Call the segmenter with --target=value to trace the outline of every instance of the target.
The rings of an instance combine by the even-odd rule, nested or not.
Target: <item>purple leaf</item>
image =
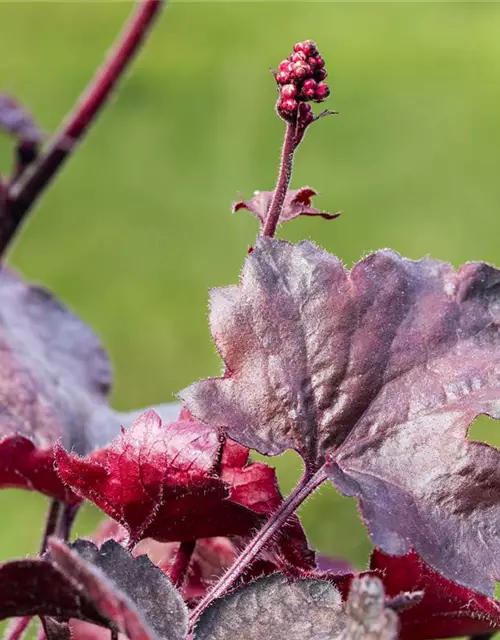
[[[314,640],[336,638],[345,625],[342,598],[336,588],[328,582],[320,580],[300,579],[291,583],[282,575],[276,575],[259,580],[215,602],[201,617],[195,629],[194,640],[268,640]]]
[[[340,214],[338,213],[333,214],[311,207],[311,198],[318,194],[315,190],[309,187],[303,187],[298,190],[288,190],[280,217],[280,223],[288,222],[301,215],[310,216],[319,216],[325,219],[330,220],[337,218]],[[233,214],[242,209],[246,209],[259,219],[261,225],[264,225],[273,197],[275,191],[256,191],[251,199],[246,201],[240,201],[233,203]]]
[[[245,265],[240,285],[213,291],[210,317],[213,336],[226,367],[226,376],[194,384],[181,394],[189,410],[200,420],[223,427],[231,438],[264,454],[275,455],[289,448],[299,451],[312,471],[327,462],[331,479],[344,494],[356,496],[374,543],[388,554],[403,555],[413,547],[422,558],[448,578],[486,594],[491,593],[494,579],[500,577],[500,453],[489,445],[466,441],[467,429],[478,413],[500,418],[500,271],[481,263],[466,264],[456,273],[450,265],[429,259],[413,262],[387,250],[371,254],[347,272],[339,260],[306,241],[295,246],[274,239],[260,239]]]
[[[53,444],[59,440],[69,449],[83,454],[108,443],[120,430],[120,424],[130,424],[129,415],[113,411],[106,402],[112,385],[112,373],[109,359],[93,331],[44,288],[27,284],[12,270],[4,267],[0,270],[0,387],[2,394],[0,417],[0,487],[15,487],[38,490],[50,496],[69,502],[79,500],[58,478],[53,467]]]
[[[44,139],[41,131],[30,114],[13,98],[5,94],[0,94],[0,130],[17,138],[21,141],[35,143],[39,144]]]

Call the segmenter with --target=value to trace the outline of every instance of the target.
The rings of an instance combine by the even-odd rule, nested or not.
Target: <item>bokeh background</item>
[[[116,370],[115,407],[129,409],[171,400],[176,392],[198,378],[218,374],[221,366],[211,343],[206,318],[208,288],[235,282],[258,223],[243,211],[231,216],[231,200],[274,185],[283,126],[273,111],[275,89],[268,68],[279,63],[298,39],[315,38],[327,62],[332,95],[328,105],[341,113],[313,126],[298,154],[292,186],[310,185],[322,192],[316,203],[326,210],[344,212],[339,220],[301,219],[282,229],[281,236],[293,240],[310,238],[351,264],[372,249],[389,246],[414,259],[427,254],[458,264],[475,258],[500,263],[500,80],[500,5],[495,3],[173,2],[118,94],[39,205],[8,258],[28,278],[48,286],[95,328],[109,350]],[[25,102],[46,132],[52,132],[73,103],[103,57],[132,4],[125,2],[67,2],[0,2],[0,87]],[[361,567],[367,562],[370,544],[353,502],[325,486],[300,511],[312,544],[324,552],[344,556]],[[0,559],[36,552],[46,506],[42,496],[14,491],[0,492]],[[300,473],[300,460],[292,454],[271,460],[277,467],[285,493]],[[473,427],[473,437],[499,443],[500,427],[488,422]],[[88,507],[77,521],[76,534],[90,533],[100,516]],[[10,167],[11,141],[0,138],[0,167],[5,173]]]

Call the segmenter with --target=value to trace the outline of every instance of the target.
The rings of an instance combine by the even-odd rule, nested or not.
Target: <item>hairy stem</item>
[[[171,581],[176,588],[181,589],[184,583],[192,556],[196,545],[196,541],[185,541],[180,543],[175,559],[169,572],[169,577]]]
[[[50,504],[47,514],[45,528],[40,547],[40,554],[42,554],[46,551],[48,539],[53,535],[54,535],[58,528],[63,503],[57,499],[53,499]]]
[[[297,146],[296,141],[296,128],[294,124],[288,122],[286,129],[282,151],[277,183],[271,203],[261,235],[265,237],[273,237],[276,231],[291,178],[292,173],[294,152]]]
[[[49,143],[31,170],[25,171],[9,188],[2,212],[0,223],[0,255],[2,255],[14,236],[20,224],[37,199],[50,183],[62,165],[69,157],[111,94],[126,69],[138,51],[141,44],[149,32],[162,5],[162,0],[139,0],[137,7],[127,23],[122,33],[103,65],[98,71],[78,102],[75,108]]]
[[[32,616],[24,616],[26,617],[18,618],[14,619],[7,627],[3,636],[3,640],[21,640],[24,636],[29,625],[32,619]]]
[[[190,617],[191,632],[200,614],[215,600],[224,595],[251,564],[269,541],[280,531],[285,523],[295,512],[302,503],[310,496],[312,492],[326,480],[327,476],[325,467],[321,467],[313,476],[305,474],[301,481],[264,525],[238,557],[226,573],[198,604],[193,610]]]

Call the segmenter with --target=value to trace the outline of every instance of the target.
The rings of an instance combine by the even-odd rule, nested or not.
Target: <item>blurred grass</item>
[[[281,232],[292,241],[307,237],[336,253],[349,265],[370,250],[388,245],[413,259],[428,254],[457,264],[472,259],[499,261],[500,183],[498,176],[500,83],[500,5],[493,3],[173,3],[114,101],[38,207],[9,258],[28,278],[45,283],[97,330],[108,348],[116,368],[115,407],[126,409],[172,399],[172,394],[199,377],[217,374],[220,368],[205,321],[208,287],[234,282],[257,227],[255,221],[243,213],[231,217],[230,202],[239,192],[248,198],[254,189],[273,188],[283,127],[272,111],[276,92],[267,69],[281,60],[297,39],[316,38],[330,70],[331,105],[342,114],[314,125],[298,155],[293,185],[311,184],[322,192],[318,206],[345,212],[338,222],[301,219]],[[0,86],[18,97],[30,108],[46,131],[53,131],[85,85],[130,8],[130,3],[0,3]],[[311,540],[322,551],[346,556],[361,567],[366,561],[370,545],[353,503],[326,486],[303,507],[302,516]],[[5,524],[0,531],[0,559],[36,551],[46,503],[40,496],[5,490],[0,495],[0,508]],[[301,466],[295,455],[275,459],[285,492],[292,486]],[[77,533],[90,532],[98,515],[88,508],[77,524]],[[0,139],[0,167],[6,172],[10,164],[10,142]],[[488,439],[496,426],[485,422],[473,437]]]

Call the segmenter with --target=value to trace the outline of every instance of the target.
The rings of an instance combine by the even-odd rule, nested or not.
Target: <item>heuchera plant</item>
[[[301,215],[337,218],[312,206],[314,188],[289,189],[294,155],[310,127],[333,110],[314,115],[310,102],[323,103],[329,94],[325,64],[313,40],[300,41],[273,74],[278,90],[276,113],[286,124],[277,186],[233,205],[233,210],[247,209],[260,220],[260,234],[245,261],[239,284],[211,291],[209,324],[223,364],[223,376],[195,383],[180,393],[181,404],[121,415],[106,402],[113,382],[109,361],[95,334],[45,289],[27,283],[4,265],[0,271],[0,485],[38,491],[52,498],[39,556],[0,565],[0,619],[14,618],[3,636],[8,640],[23,638],[33,617],[40,617],[39,638],[49,640],[118,638],[120,633],[132,640],[286,640],[427,639],[468,635],[486,638],[500,628],[500,602],[492,598],[495,579],[500,579],[500,453],[492,446],[467,440],[467,428],[479,413],[500,419],[500,271],[483,263],[469,263],[455,271],[450,265],[428,258],[415,262],[388,250],[372,253],[347,271],[338,259],[308,241],[294,245],[274,238],[279,225]],[[141,0],[117,44],[61,130],[47,142],[29,114],[13,99],[0,95],[0,127],[18,139],[12,175],[0,182],[0,250],[4,255],[21,222],[85,133],[153,25],[161,7],[161,0]],[[328,481],[356,500],[375,547],[368,570],[358,573],[339,560],[314,555],[294,512],[321,484]],[[249,459],[251,449],[271,457],[293,448],[304,460],[304,477],[286,499],[281,496],[273,467]],[[108,516],[92,539],[69,542],[72,523],[84,500],[93,502]]]

